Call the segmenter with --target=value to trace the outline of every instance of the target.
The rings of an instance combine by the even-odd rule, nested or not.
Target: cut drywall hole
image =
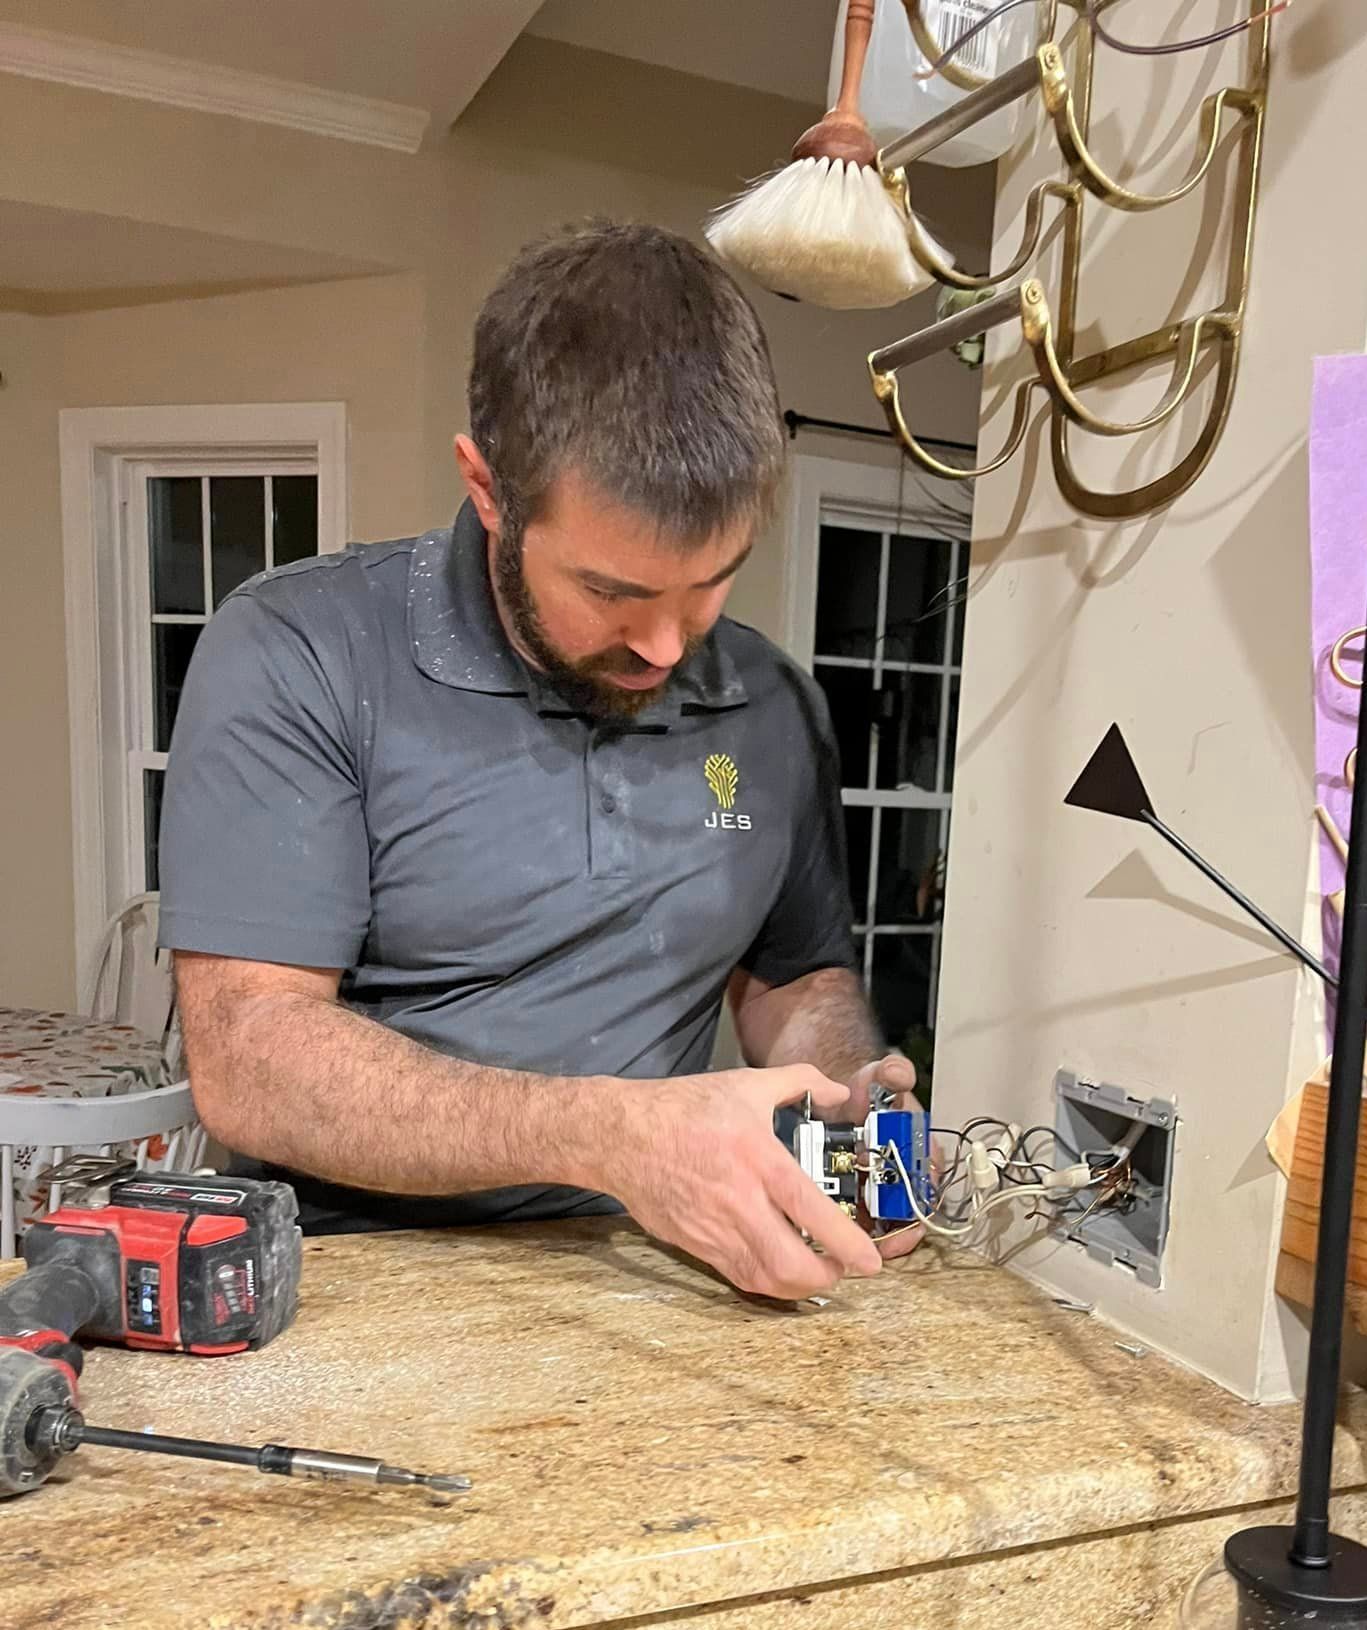
[[[1084,1191],[1055,1227],[1057,1235],[1082,1245],[1094,1259],[1131,1271],[1144,1285],[1161,1287],[1163,1255],[1168,1233],[1177,1114],[1172,1100],[1136,1097],[1117,1087],[1084,1080],[1067,1070],[1056,1075],[1056,1130],[1063,1143],[1094,1164],[1102,1164],[1129,1149],[1131,1179],[1121,1204],[1104,1203],[1089,1211],[1098,1191]]]

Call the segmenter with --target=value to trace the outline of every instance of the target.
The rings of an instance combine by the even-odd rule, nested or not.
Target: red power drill
[[[296,1311],[302,1248],[295,1195],[288,1184],[185,1174],[140,1175],[123,1163],[76,1159],[51,1175],[76,1187],[76,1198],[33,1225],[23,1240],[27,1271],[0,1292],[0,1494],[20,1492],[42,1481],[64,1448],[61,1442],[35,1443],[34,1414],[44,1412],[54,1430],[58,1413],[73,1415],[82,1357],[75,1335],[137,1348],[223,1355],[261,1347],[289,1325]]]
[[[215,1460],[278,1474],[464,1491],[468,1478],[427,1476],[371,1459],[271,1444],[258,1448],[90,1426],[76,1407],[76,1385],[83,1361],[76,1335],[135,1348],[219,1356],[262,1347],[292,1323],[296,1311],[302,1251],[295,1193],[286,1183],[174,1173],[138,1174],[109,1159],[79,1157],[51,1174],[54,1180],[82,1183],[76,1198],[34,1225],[24,1239],[25,1272],[0,1292],[0,1498],[37,1488],[62,1456],[83,1444]]]

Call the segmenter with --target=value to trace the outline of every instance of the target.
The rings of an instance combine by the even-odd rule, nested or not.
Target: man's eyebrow
[[[658,597],[660,591],[632,581],[619,579],[589,570],[580,570],[576,574],[584,585],[599,592],[624,598],[651,599]],[[711,577],[691,586],[696,589],[705,589],[719,586],[736,574],[752,552],[753,544],[748,544],[733,560]]]
[[[736,574],[748,559],[753,549],[753,543],[747,543],[740,553],[726,566],[703,583],[695,586],[701,588],[709,588],[718,586]]]

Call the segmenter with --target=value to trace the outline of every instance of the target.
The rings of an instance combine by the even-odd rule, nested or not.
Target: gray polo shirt
[[[161,942],[169,947],[277,963],[344,969],[341,997],[354,1009],[452,1057],[552,1074],[666,1077],[707,1068],[728,977],[738,965],[777,985],[827,966],[853,966],[837,764],[823,697],[810,678],[756,631],[724,618],[656,702],[627,724],[602,725],[576,714],[508,645],[491,596],[484,531],[468,503],[451,529],[299,562],[252,580],[227,599],[202,636],[183,691],[170,757],[161,836]],[[403,1225],[553,1214],[594,1206],[578,1190],[515,1189],[445,1201],[397,1200],[295,1180],[315,1226],[340,1226],[346,1216]]]

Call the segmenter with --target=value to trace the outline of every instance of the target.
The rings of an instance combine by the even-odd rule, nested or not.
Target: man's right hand
[[[808,1065],[682,1076],[661,1082],[616,1083],[626,1089],[625,1105],[603,1148],[600,1186],[622,1202],[633,1217],[652,1234],[709,1263],[741,1290],[795,1301],[830,1289],[846,1274],[872,1276],[883,1262],[872,1239],[817,1188],[773,1134],[773,1111],[811,1095],[815,1109],[834,1112],[848,1099],[848,1090]],[[825,1250],[820,1256],[802,1239],[799,1229]]]

